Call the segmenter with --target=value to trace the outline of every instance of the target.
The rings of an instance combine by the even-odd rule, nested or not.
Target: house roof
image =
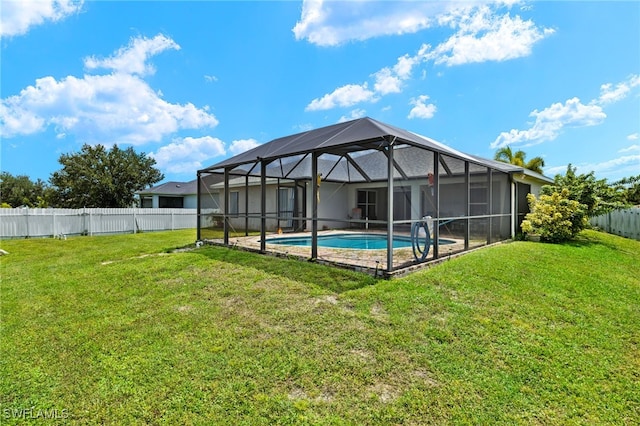
[[[471,156],[488,164],[497,169],[506,172],[523,174],[532,178],[549,183],[553,183],[554,179],[523,167],[517,166],[507,163],[501,162],[496,160],[488,159],[476,156]]]
[[[393,143],[408,149],[395,149],[396,173],[412,176],[416,167],[420,169],[416,175],[424,175],[432,170],[425,170],[424,165],[429,163],[426,156],[427,150],[446,155],[456,160],[466,161],[482,167],[489,167],[508,173],[526,173],[524,168],[471,155],[456,150],[430,138],[365,117],[283,137],[278,138],[199,171],[220,173],[229,168],[234,176],[242,175],[259,176],[262,159],[267,162],[266,171],[267,177],[277,177],[295,179],[311,178],[311,153],[315,152],[323,154],[318,163],[318,172],[322,174],[324,180],[343,182],[372,181],[384,179],[386,175],[386,156],[381,148]],[[542,179],[549,180],[545,176],[535,174]]]
[[[175,196],[186,195],[192,195],[197,194],[197,179],[192,180],[194,181],[184,182],[171,181],[143,190],[135,192],[140,195],[171,195]]]

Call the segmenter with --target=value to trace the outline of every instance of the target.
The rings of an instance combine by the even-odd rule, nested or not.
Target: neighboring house
[[[145,208],[188,208],[193,209],[197,208],[197,180],[193,180],[188,182],[179,182],[171,181],[143,190],[136,192],[140,199],[140,207]]]

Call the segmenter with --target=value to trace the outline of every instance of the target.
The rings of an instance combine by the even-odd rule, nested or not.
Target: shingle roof
[[[190,195],[197,194],[197,178],[192,181],[186,182],[181,182],[171,181],[143,190],[135,192],[140,195],[150,195],[154,194],[163,195]]]

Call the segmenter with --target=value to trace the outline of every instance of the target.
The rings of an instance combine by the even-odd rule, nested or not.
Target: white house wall
[[[531,178],[525,175],[514,175],[513,178],[514,182],[517,182],[529,185],[531,189],[529,192],[537,197],[539,197],[542,186],[550,184],[549,183],[540,181],[536,179]]]
[[[326,229],[345,228],[348,224],[349,217],[351,213],[352,208],[349,203],[348,190],[350,185],[326,182],[321,182],[319,190],[318,218],[332,218],[341,219],[341,221],[336,221],[318,220],[318,230]],[[310,217],[312,214],[312,206],[313,200],[312,189],[312,185],[307,185],[308,190],[307,199],[307,212]],[[307,223],[307,229],[311,229],[311,224],[309,220]]]
[[[246,208],[246,197],[247,193],[245,187],[230,187],[229,192],[238,192],[238,211],[239,217],[229,217],[229,223],[232,228],[238,230],[245,230],[245,214],[249,213],[248,226],[248,230],[259,230],[261,223],[261,198],[262,194],[260,185],[252,185],[248,187],[248,212]],[[266,185],[266,211],[268,216],[275,217],[277,210],[277,198],[276,185]],[[272,220],[267,220],[267,230],[275,231],[278,225]],[[225,198],[222,191],[220,194],[220,203],[223,211],[228,211],[225,205]]]
[[[377,220],[386,221],[388,215],[387,206],[388,191],[384,182],[343,184],[322,181],[319,188],[320,200],[318,207],[318,229],[334,229],[347,227],[357,205],[357,190],[377,190]],[[466,216],[465,196],[460,195],[466,191],[463,176],[440,176],[440,217]],[[426,178],[416,180],[396,180],[394,185],[407,187],[410,192],[410,219],[414,220],[425,215],[435,216],[434,196]],[[493,209],[489,209],[487,192],[487,214],[502,212],[507,215],[512,209],[510,180],[507,174],[499,174],[493,177],[492,199]],[[252,181],[248,188],[248,212],[250,216],[248,223],[249,230],[259,230],[261,225],[261,186]],[[277,214],[277,182],[268,179],[266,190],[267,231],[277,231],[278,224],[275,218]],[[237,184],[230,187],[230,192],[239,192],[238,209],[239,217],[230,217],[229,222],[234,230],[244,230],[246,209],[245,202],[246,186]],[[514,181],[531,185],[531,193],[539,195],[542,183],[527,176],[514,176]],[[313,196],[311,183],[307,183],[306,205],[307,217],[312,217]],[[486,175],[470,175],[470,184],[486,184],[487,179]],[[195,198],[185,197],[185,208],[189,208],[197,202]],[[221,207],[225,211],[223,191],[218,190]],[[306,224],[306,229],[310,230],[312,225],[309,219]],[[154,204],[158,198],[154,196]]]

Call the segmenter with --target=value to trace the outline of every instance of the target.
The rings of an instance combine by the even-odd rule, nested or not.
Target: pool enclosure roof
[[[524,168],[463,153],[438,142],[430,138],[365,117],[275,139],[245,152],[198,171],[198,173],[222,173],[226,168],[233,175],[260,176],[262,164],[266,164],[266,177],[298,179],[311,179],[311,153],[321,154],[318,160],[318,171],[323,174],[323,180],[342,182],[375,181],[385,179],[386,159],[384,148],[392,144],[398,147],[421,147],[425,157],[428,151],[436,152],[483,167],[488,167],[508,173],[532,173]],[[396,158],[396,173],[400,176],[425,175],[425,169],[420,167],[420,172],[415,174],[410,170],[415,163],[428,164],[428,161],[420,161],[418,151],[397,149]],[[549,179],[541,175],[536,174],[538,178]],[[455,173],[459,171],[447,171]]]

